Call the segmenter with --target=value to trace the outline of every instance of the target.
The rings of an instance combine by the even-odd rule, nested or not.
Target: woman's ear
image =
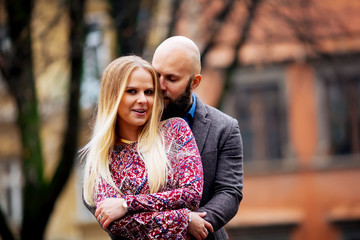
[[[196,74],[193,78],[192,82],[190,88],[191,86],[191,90],[193,90],[197,88],[200,83],[202,79],[202,78],[201,74]]]

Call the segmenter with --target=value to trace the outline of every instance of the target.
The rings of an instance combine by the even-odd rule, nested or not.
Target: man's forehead
[[[171,68],[160,68],[162,67],[156,68],[154,67],[156,72],[161,75],[168,77],[180,77],[184,74],[183,72],[185,71],[178,71],[177,69]]]
[[[153,59],[153,60],[152,64],[156,71],[158,73],[162,75],[173,75],[180,76],[185,74],[189,72],[191,72],[191,66],[189,66],[190,62],[188,60],[180,58],[172,57],[168,57],[170,58],[158,59]]]

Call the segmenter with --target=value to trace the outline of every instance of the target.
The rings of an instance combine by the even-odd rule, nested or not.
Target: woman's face
[[[118,108],[118,122],[121,132],[121,129],[128,131],[133,128],[138,131],[140,127],[144,125],[149,118],[150,118],[154,101],[154,94],[155,90],[153,80],[151,74],[146,70],[142,68],[138,67],[131,74]]]

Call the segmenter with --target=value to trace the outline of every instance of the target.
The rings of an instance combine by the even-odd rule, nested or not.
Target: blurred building
[[[360,239],[360,183],[360,32],[359,21],[360,1],[314,1],[254,1],[257,5],[249,5],[241,1],[234,5],[231,18],[224,23],[215,39],[215,46],[205,59],[204,78],[197,92],[201,98],[216,106],[220,102],[221,110],[238,119],[244,146],[244,197],[236,217],[226,226],[232,239]],[[191,34],[202,44],[201,36],[208,36],[205,31],[211,31],[211,21],[204,21],[203,29]],[[246,39],[238,52],[236,46],[242,33],[246,33]],[[213,16],[218,16],[224,6],[218,6],[213,2],[214,7]],[[236,67],[228,69],[235,55],[239,56]],[[221,98],[216,94],[209,94],[209,89],[224,93]],[[247,33],[246,22],[251,20],[251,25]],[[251,7],[255,7],[254,16],[250,16]],[[186,28],[178,30],[186,35]],[[230,72],[230,78],[225,82],[226,75]]]
[[[214,44],[203,61],[203,80],[196,92],[206,103],[216,106],[238,120],[244,144],[244,197],[237,214],[226,227],[231,239],[260,239],[323,240],[360,239],[360,143],[360,24],[360,2],[356,0],[256,1],[256,10],[251,18],[249,4],[253,1],[235,1],[223,19],[220,14],[230,1],[183,0],[179,6],[172,35],[186,35],[194,40],[203,52],[210,41]],[[66,35],[60,32],[67,29],[65,17],[60,13],[57,27],[46,35],[46,56],[57,60],[51,61],[40,54],[35,55],[37,81],[43,121],[44,154],[47,160],[47,176],[52,173],[56,162],[60,144],[59,140],[64,126],[64,112],[68,67],[61,46],[66,42]],[[104,67],[114,56],[114,41],[111,20],[106,12],[107,7],[106,1],[91,0],[87,6],[86,20],[88,27],[85,50],[83,96],[80,104],[84,107],[80,147],[87,141],[89,122],[92,112],[92,104],[96,101],[99,77]],[[15,230],[21,222],[21,165],[19,158],[20,149],[16,121],[15,104],[0,77],[0,203]],[[81,166],[79,162],[57,204],[46,231],[46,240],[58,239],[107,239],[107,235],[81,203]],[[150,61],[154,48],[166,37],[167,27],[173,19],[171,4],[177,1],[160,0],[155,11],[147,48],[143,55]],[[36,8],[37,24],[41,26],[42,19],[53,19],[55,12],[62,6],[42,0]],[[44,51],[44,44],[34,41],[34,48],[39,52]],[[241,46],[237,46],[244,31],[247,35]],[[43,28],[39,26],[37,36],[42,37]],[[247,32],[245,25],[248,19],[251,24]],[[230,67],[236,55],[237,65]]]

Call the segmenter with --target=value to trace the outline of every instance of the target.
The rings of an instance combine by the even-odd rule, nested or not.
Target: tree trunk
[[[79,122],[79,97],[82,68],[82,59],[84,36],[84,25],[83,16],[85,0],[67,0],[70,12],[71,30],[69,42],[71,46],[70,56],[71,68],[71,74],[69,94],[67,126],[64,137],[61,157],[55,173],[50,183],[46,182],[44,178],[44,163],[41,149],[40,132],[40,122],[33,69],[33,60],[31,38],[31,17],[33,6],[33,1],[11,0],[6,0],[6,10],[8,14],[8,19],[9,32],[12,45],[10,52],[6,54],[6,65],[1,65],[1,70],[12,94],[15,98],[18,113],[17,122],[21,136],[22,153],[21,151],[22,170],[24,178],[23,195],[23,219],[20,235],[20,239],[43,239],[47,223],[50,217],[57,199],[66,183],[72,171],[74,160],[76,156]],[[0,211],[0,234],[5,239],[15,239],[6,222],[4,215]]]
[[[12,44],[11,53],[8,60],[9,61],[5,79],[8,83],[9,89],[15,98],[18,112],[17,122],[21,136],[22,151],[21,152],[21,159],[23,163],[24,182],[23,205],[23,227],[21,231],[22,238],[32,236],[38,240],[37,224],[40,207],[38,199],[41,195],[44,189],[43,168],[43,163],[40,139],[40,118],[38,113],[35,83],[33,71],[33,62],[30,24],[33,5],[33,1],[7,0],[6,5],[8,16],[9,31]],[[31,230],[32,234],[30,235],[23,234],[24,231],[30,233],[26,230]]]
[[[49,212],[48,218],[54,207],[55,202],[65,185],[72,171],[75,159],[76,159],[78,147],[78,134],[80,114],[80,108],[79,104],[80,94],[80,86],[82,74],[84,40],[85,36],[84,9],[85,0],[72,0],[69,5],[71,26],[69,39],[70,51],[69,60],[71,64],[70,83],[66,130],[63,139],[63,146],[60,160],[53,178],[49,186],[46,197],[48,201],[44,203],[45,209]],[[47,218],[45,222],[45,223],[49,220]]]
[[[147,37],[150,27],[152,6],[153,4],[153,0],[134,0],[130,1],[126,0],[108,0],[111,7],[110,13],[114,20],[114,25],[116,29],[116,48],[116,55],[118,56],[134,54],[139,55],[143,54],[143,49],[146,42]]]

